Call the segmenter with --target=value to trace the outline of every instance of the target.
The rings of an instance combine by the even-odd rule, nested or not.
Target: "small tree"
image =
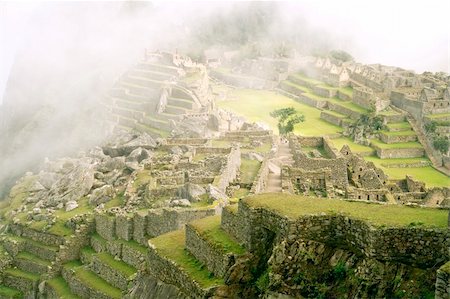
[[[295,124],[299,123],[304,121],[304,115],[298,113],[296,109],[292,107],[288,107],[286,108],[276,109],[270,113],[271,116],[278,119],[278,129],[280,134],[284,135],[288,133],[293,131],[294,129]]]
[[[436,137],[433,141],[433,147],[437,150],[444,154],[448,152],[450,144],[449,139],[446,137]]]

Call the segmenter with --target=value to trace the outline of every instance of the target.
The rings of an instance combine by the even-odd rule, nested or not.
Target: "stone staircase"
[[[143,61],[134,66],[133,68],[120,77],[115,87],[111,90],[109,95],[103,99],[103,103],[108,109],[110,115],[109,119],[119,128],[126,129],[135,129],[139,131],[143,131],[154,137],[166,137],[173,128],[170,120],[180,120],[183,115],[192,112],[196,112],[201,106],[194,93],[181,85],[180,81],[183,75],[183,69],[171,65],[157,62]],[[157,108],[163,89],[169,90],[167,104],[162,113],[157,113]]]

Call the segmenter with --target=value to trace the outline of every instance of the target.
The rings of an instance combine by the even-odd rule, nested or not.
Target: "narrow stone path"
[[[281,169],[283,165],[292,165],[294,161],[293,162],[293,157],[288,143],[280,142],[278,144],[278,149],[276,153],[274,158],[268,161],[273,164],[273,167],[269,167],[269,171],[268,180],[265,192],[269,193],[270,192],[282,192],[281,179]]]

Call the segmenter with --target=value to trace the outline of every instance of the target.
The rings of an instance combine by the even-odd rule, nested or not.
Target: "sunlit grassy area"
[[[223,253],[232,253],[241,254],[245,252],[244,248],[242,247],[224,231],[220,228],[221,220],[221,215],[216,215],[196,220],[190,223],[195,229],[199,233],[209,242],[213,244],[215,248],[220,248]]]
[[[185,230],[178,230],[157,237],[149,240],[149,243],[155,246],[159,254],[173,261],[181,268],[189,274],[191,278],[198,282],[201,286],[206,288],[211,286],[223,284],[223,279],[215,278],[201,263],[185,250]]]
[[[423,146],[418,142],[413,142],[397,143],[393,143],[389,144],[379,141],[381,140],[375,139],[371,139],[370,141],[372,145],[377,146],[383,149],[396,149],[415,148],[423,148]]]
[[[246,184],[250,184],[254,181],[256,174],[257,174],[261,164],[262,163],[256,160],[242,159],[241,160],[241,165],[240,169],[241,175],[241,182]]]
[[[365,114],[369,112],[369,110],[350,101],[343,101],[338,99],[332,98],[327,100],[330,102],[341,106],[342,106],[356,112]]]
[[[447,228],[448,211],[439,209],[410,207],[398,205],[385,205],[329,199],[300,196],[301,195],[292,195],[271,193],[247,197],[244,201],[254,207],[263,207],[294,219],[303,215],[323,213],[342,213],[356,218],[365,220],[375,225],[398,226],[407,226],[416,223],[422,223],[423,226],[430,227]]]
[[[374,149],[370,147],[358,144],[352,141],[350,138],[346,137],[342,137],[338,138],[335,138],[331,139],[331,141],[335,148],[339,150],[346,144],[349,146],[351,151],[355,153],[370,153],[374,152]]]
[[[298,111],[305,115],[305,121],[296,125],[294,133],[305,136],[320,136],[334,134],[342,132],[342,128],[320,119],[320,110],[303,104],[283,95],[270,91],[242,89],[237,89],[233,91],[233,100],[222,101],[217,104],[222,108],[227,109],[245,117],[251,121],[264,123],[270,127],[275,133],[278,132],[276,119],[270,116],[270,112],[276,109],[287,107],[294,107]]]
[[[14,299],[23,298],[23,296],[22,292],[18,291],[19,290],[14,289],[4,286],[0,286],[0,297],[3,298],[12,298]]]

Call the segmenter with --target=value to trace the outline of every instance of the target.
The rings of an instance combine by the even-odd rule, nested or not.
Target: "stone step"
[[[135,119],[139,121],[140,120],[145,116],[145,112],[141,111],[138,111],[130,109],[117,107],[113,107],[111,112],[116,115],[119,115],[123,117],[128,118]]]
[[[155,138],[164,137],[168,135],[169,134],[167,131],[158,129],[141,123],[137,123],[133,129],[135,129],[140,132],[144,132],[148,134],[152,137]]]
[[[175,67],[166,65],[153,63],[149,62],[142,62],[135,66],[134,70],[146,70],[159,72],[177,76],[179,75],[179,69]]]
[[[121,78],[122,82],[130,83],[131,84],[148,88],[153,89],[159,89],[165,84],[167,84],[163,81],[159,81],[141,77],[135,77],[128,74],[126,74]]]
[[[56,235],[51,233],[45,232],[31,228],[31,227],[20,224],[10,224],[10,228],[12,235],[20,236],[26,238],[48,245],[53,246],[58,246],[64,244],[65,240],[63,236]]]
[[[50,246],[33,240],[28,238],[15,236],[9,236],[5,238],[4,243],[5,248],[11,255],[16,256],[19,252],[24,251],[31,253],[39,258],[44,260],[51,261],[55,259],[60,248],[55,246]]]
[[[62,276],[58,276],[56,277],[51,279],[46,282],[44,290],[44,294],[45,298],[50,298],[71,299],[77,299],[81,298],[72,293],[69,286]]]
[[[117,97],[113,97],[109,98],[113,101],[113,105],[116,107],[138,111],[151,111],[149,110],[153,105],[147,102],[141,101],[137,101],[129,100]]]
[[[134,77],[138,77],[150,79],[160,81],[165,81],[170,80],[173,78],[177,78],[177,76],[172,74],[161,72],[149,70],[139,69],[134,69],[130,71],[129,70],[129,75]]]
[[[101,299],[122,298],[122,293],[120,289],[113,286],[77,261],[67,263],[63,267],[62,273],[64,279],[67,283],[72,293],[84,299],[96,298]]]
[[[194,103],[190,100],[186,99],[182,99],[171,97],[168,100],[168,105],[175,106],[183,108],[192,110],[194,107]]]
[[[135,126],[138,121],[139,120],[137,120],[133,118],[126,117],[122,115],[112,114],[113,116],[117,117],[117,123],[120,125],[132,128]]]
[[[399,131],[395,132],[387,131],[382,131],[379,133],[380,139],[380,140],[388,144],[396,143],[400,143],[413,142],[418,140],[417,136],[414,131]]]
[[[43,274],[47,272],[48,268],[51,264],[48,260],[45,260],[35,255],[28,252],[20,252],[15,258],[14,263],[19,269],[37,274]]]
[[[3,275],[4,275],[3,282],[2,282],[5,286],[16,289],[24,293],[33,293],[37,288],[39,280],[39,275],[28,272],[15,268],[11,268],[4,270]]]
[[[129,94],[147,98],[155,100],[159,99],[160,95],[160,90],[158,89],[154,89],[133,84],[128,82],[120,81],[119,86],[125,89],[126,89],[127,94]]]
[[[223,277],[229,268],[233,266],[237,257],[245,252],[245,251],[230,235],[221,228],[221,219],[220,215],[215,215],[190,222],[186,226],[186,249],[198,260],[207,267],[207,269],[217,277]]]
[[[188,111],[184,108],[176,106],[167,105],[165,108],[164,112],[168,114],[179,115],[186,114],[187,112]]]
[[[134,280],[137,270],[133,267],[120,260],[116,259],[110,254],[106,252],[92,254],[92,261],[89,267],[89,269],[95,273],[109,283],[124,291],[128,289],[130,282]]]
[[[393,132],[413,131],[413,129],[409,123],[405,121],[406,122],[388,123],[386,126],[388,131]]]
[[[23,293],[20,291],[14,288],[9,287],[2,285],[0,285],[0,299],[18,299],[23,298]]]
[[[151,116],[147,116],[143,118],[141,122],[144,124],[154,128],[167,131],[171,131],[172,129],[172,128],[169,122],[160,119],[156,119]]]

